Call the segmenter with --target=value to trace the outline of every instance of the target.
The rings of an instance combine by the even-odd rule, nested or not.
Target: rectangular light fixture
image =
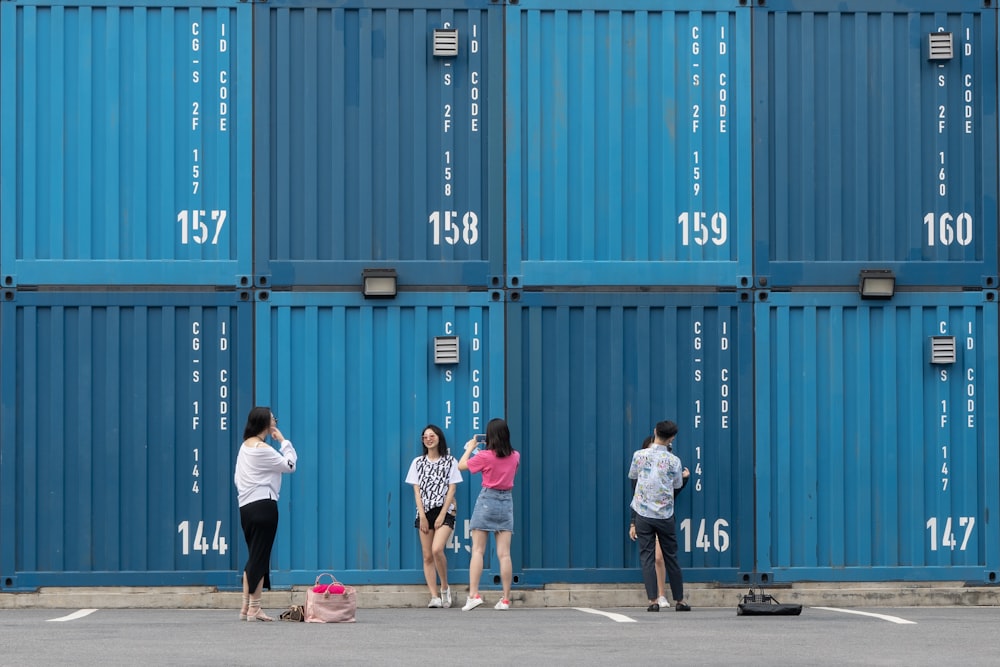
[[[859,293],[863,299],[889,299],[894,295],[895,283],[895,277],[892,271],[887,269],[864,269],[860,271],[859,284]]]
[[[366,298],[392,298],[396,296],[397,290],[397,274],[395,269],[389,268],[365,268],[362,273],[363,283],[363,293]]]

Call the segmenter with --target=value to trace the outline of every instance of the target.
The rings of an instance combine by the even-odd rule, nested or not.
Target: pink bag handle
[[[319,585],[321,580],[324,576],[328,576],[332,579],[332,584],[339,583],[333,575],[329,573],[323,573],[316,577],[315,585]]]
[[[335,576],[329,573],[323,573],[317,577],[314,587],[314,593],[315,591],[315,587],[321,586],[320,581],[325,576],[329,576],[333,582],[321,590],[325,597],[334,594],[343,594],[346,590],[346,586],[345,586],[335,578]],[[330,589],[337,585],[341,590],[339,591],[333,591]]]

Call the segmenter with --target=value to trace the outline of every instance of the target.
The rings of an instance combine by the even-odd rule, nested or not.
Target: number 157
[[[211,245],[218,244],[219,236],[227,218],[227,210],[213,210],[209,211],[201,210],[181,210],[177,216],[177,220],[181,225],[181,242],[184,246],[190,243],[204,244],[208,243],[209,229],[209,223],[214,223],[214,233],[211,239]]]

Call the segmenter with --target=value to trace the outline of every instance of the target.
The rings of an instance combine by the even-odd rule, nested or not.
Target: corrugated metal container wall
[[[256,254],[259,285],[342,285],[359,283],[362,267],[396,267],[401,284],[502,286],[502,71],[503,43],[502,8],[487,0],[448,0],[431,4],[406,0],[373,3],[362,0],[277,0],[255,6]],[[435,32],[457,44],[457,55],[435,55]]]
[[[794,0],[769,0],[765,7],[754,8],[755,186],[754,195],[756,270],[760,286],[855,285],[862,268],[893,269],[900,284],[997,287],[997,10],[981,0],[955,0],[946,3],[930,0],[830,0],[805,4]],[[930,57],[930,36],[952,40],[951,58]]]
[[[678,498],[676,512],[680,559],[686,580],[734,582],[752,567],[753,548],[752,355],[752,303],[748,293],[709,294],[525,293],[508,310],[508,411],[516,446],[522,453],[522,467],[515,489],[514,566],[522,571],[520,582],[536,586],[553,581],[638,581],[638,553],[627,537],[631,490],[627,475],[632,455],[660,419],[673,419],[681,427],[674,449],[691,472],[690,482]]]
[[[2,329],[2,401],[4,428],[0,438],[0,487],[5,495],[0,511],[0,590],[45,586],[198,585],[236,585],[236,543],[242,540],[234,500],[233,471],[242,425],[237,415],[250,409],[252,373],[252,304],[248,293],[87,293],[67,292],[31,293],[6,291],[0,310]]]
[[[299,455],[298,469],[283,486],[280,502],[281,519],[272,559],[275,585],[306,582],[316,571],[334,568],[352,583],[420,584],[424,582],[419,538],[413,526],[415,507],[412,487],[403,483],[411,460],[421,453],[422,428],[430,422],[443,428],[452,453],[460,457],[465,442],[503,409],[503,304],[498,293],[401,293],[391,302],[366,301],[357,293],[271,293],[257,303],[257,401],[270,406],[280,417],[284,434],[294,442]],[[467,567],[471,544],[467,523],[480,484],[466,473],[457,491],[458,525],[448,551],[454,567]],[[445,343],[459,354],[448,363],[435,363],[435,337],[458,337]]]
[[[11,2],[0,3],[0,142],[4,147],[0,161],[0,258],[4,287],[41,284],[104,284],[249,285],[251,281],[251,7],[231,2],[192,6],[163,2],[147,5]]]
[[[771,294],[756,306],[757,488],[757,566],[776,581],[827,580],[860,581],[911,580],[963,580],[996,582],[1000,559],[997,513],[998,483],[997,423],[998,377],[996,292],[974,293],[896,294],[890,303],[859,302],[857,295],[811,294]],[[953,336],[954,362],[931,354],[946,352]],[[943,336],[944,349],[932,347],[932,336]]]
[[[749,287],[751,282],[751,184],[750,9],[732,1],[681,2],[640,0],[613,3],[526,0],[508,5],[506,27],[508,279],[511,286],[566,285],[716,285]]]

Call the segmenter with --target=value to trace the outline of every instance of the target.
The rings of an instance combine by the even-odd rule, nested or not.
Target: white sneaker
[[[450,588],[441,590],[441,594],[442,602],[444,608],[450,608],[452,605],[452,599],[451,595]]]
[[[474,598],[470,597],[467,600],[465,604],[462,608],[463,611],[469,611],[474,609],[484,603],[483,602],[482,597],[478,595]]]
[[[670,602],[669,604],[668,600],[663,596],[658,597],[656,602],[660,606],[661,610],[666,609],[670,607]]]
[[[506,599],[500,599],[496,604],[494,608],[497,610],[509,610],[510,605],[510,601]]]
[[[427,606],[429,608],[442,608],[442,599],[439,597],[432,597]]]

